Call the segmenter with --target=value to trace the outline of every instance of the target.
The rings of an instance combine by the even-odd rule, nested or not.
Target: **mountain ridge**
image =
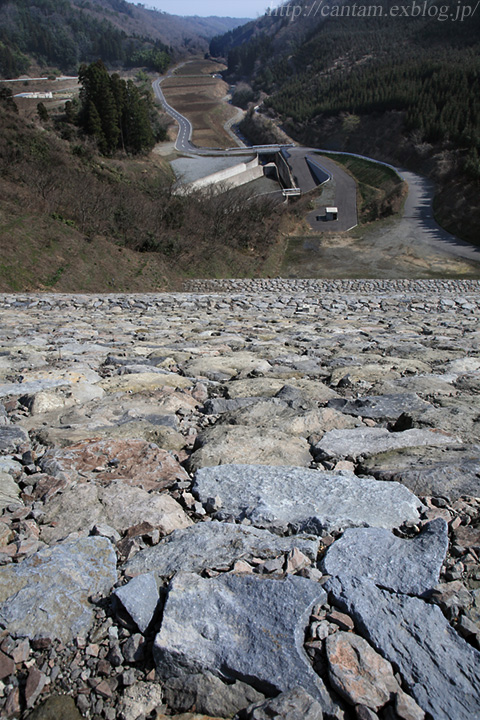
[[[29,67],[35,63],[41,68],[57,68],[63,72],[75,73],[82,62],[91,62],[100,58],[112,67],[118,67],[129,63],[140,67],[143,62],[135,63],[134,57],[136,52],[150,50],[168,52],[171,57],[176,59],[192,53],[204,53],[208,48],[208,41],[214,35],[241,24],[243,20],[234,18],[205,18],[189,17],[183,18],[153,10],[121,0],[4,0],[0,5],[0,77],[9,78],[28,72]]]

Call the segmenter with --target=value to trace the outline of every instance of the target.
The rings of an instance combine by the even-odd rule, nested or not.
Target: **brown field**
[[[174,75],[164,81],[162,88],[169,104],[191,121],[193,128],[193,143],[200,147],[212,147],[225,148],[233,146],[233,140],[224,128],[224,124],[235,115],[236,109],[222,101],[228,91],[228,86],[222,79],[211,76],[226,68],[213,61],[199,60],[187,64],[176,71]]]

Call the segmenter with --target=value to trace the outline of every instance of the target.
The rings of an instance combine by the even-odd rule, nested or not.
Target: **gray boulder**
[[[190,470],[195,471],[202,467],[207,467],[239,462],[248,462],[255,464],[277,465],[279,466],[293,464],[308,467],[312,458],[307,440],[301,437],[293,437],[289,434],[272,428],[265,428],[260,434],[256,427],[223,425],[210,428],[201,433],[197,439],[198,447],[189,459]]]
[[[270,699],[260,703],[256,703],[237,715],[234,720],[323,720],[323,713],[320,704],[305,691],[302,687],[298,687],[286,692],[282,693],[274,699]]]
[[[360,478],[349,472],[324,472],[296,467],[273,467],[257,465],[225,465],[198,470],[195,476],[193,492],[203,504],[210,498],[219,496],[222,504],[219,515],[224,518],[233,517],[237,520],[248,519],[255,526],[283,532],[290,528],[297,532],[320,533],[346,527],[366,526],[390,528],[399,526],[408,520],[417,521],[419,517],[419,508],[423,507],[419,500],[405,488],[395,483],[380,482],[368,477]]]
[[[196,713],[202,713],[210,717],[221,717],[230,718],[238,711],[254,703],[262,703],[265,699],[264,695],[256,690],[245,682],[237,681],[227,684],[208,671],[201,674],[195,674],[186,676],[169,678],[163,685],[163,692],[164,700],[171,710],[177,713],[187,712],[195,707]]]
[[[151,571],[161,577],[167,577],[178,571],[189,572],[200,572],[206,568],[227,569],[238,559],[248,560],[253,557],[268,559],[297,548],[313,561],[317,558],[319,539],[298,536],[282,538],[267,531],[235,524],[214,522],[198,523],[184,530],[176,530],[169,536],[153,547],[138,552],[125,566],[125,573],[130,576]]]
[[[390,432],[384,428],[358,427],[360,428],[332,430],[326,433],[322,439],[314,448],[316,457],[331,459],[349,459],[354,461],[361,457],[365,457],[404,448],[430,446],[436,447],[454,444],[460,442],[453,437],[438,433],[431,430],[415,429],[406,430],[402,432]]]
[[[0,568],[0,624],[8,629],[13,637],[42,638],[58,638],[66,643],[76,636],[86,636],[94,620],[93,610],[88,598],[94,594],[108,594],[117,579],[115,551],[110,541],[102,537],[88,537],[62,543],[51,548],[44,549],[20,563]]]
[[[13,425],[0,425],[0,452],[5,454],[10,453],[14,453],[19,445],[26,443],[29,443],[29,436],[23,428]]]
[[[205,414],[210,415],[222,414],[228,412],[233,412],[245,407],[254,404],[262,399],[259,397],[248,397],[244,398],[235,398],[231,399],[221,398],[208,399],[203,406],[203,410]]]
[[[420,599],[379,589],[373,583],[355,578],[337,578],[328,581],[326,586],[338,605],[351,615],[361,633],[383,657],[397,667],[410,693],[423,710],[429,713],[437,720],[470,720],[480,716],[480,654],[461,638],[446,620],[439,608]]]
[[[442,518],[437,518],[426,525],[420,534],[411,540],[405,540],[397,537],[385,529],[375,528],[362,528],[348,529],[328,550],[323,561],[323,568],[326,573],[343,578],[354,577],[370,581],[381,587],[401,593],[420,595],[432,589],[438,582],[441,568],[448,548],[448,525]]]
[[[476,445],[469,447],[463,446],[457,449],[416,449],[392,452],[378,455],[362,463],[361,470],[382,480],[399,482],[407,487],[417,495],[426,496],[441,496],[453,501],[464,495],[475,497],[480,496],[480,447]]]
[[[420,398],[414,393],[397,393],[377,396],[367,396],[353,400],[349,400],[342,398],[331,399],[327,405],[346,414],[379,420],[395,420],[403,413],[416,413],[424,411],[432,406]]]
[[[159,594],[156,580],[153,573],[147,573],[134,578],[125,585],[117,589],[114,593],[114,597],[118,599],[142,633],[145,632],[153,618],[159,601]]]
[[[164,678],[208,671],[226,680],[243,680],[261,692],[271,695],[300,686],[306,689],[321,705],[324,710],[331,708],[331,701],[321,680],[312,669],[303,647],[305,630],[313,604],[322,604],[327,596],[319,584],[299,577],[289,576],[284,580],[263,579],[256,576],[225,575],[208,580],[192,574],[180,573],[171,582],[164,610],[162,625],[154,643],[154,657],[158,673]]]

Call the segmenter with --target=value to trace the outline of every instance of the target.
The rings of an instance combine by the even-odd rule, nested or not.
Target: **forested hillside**
[[[440,216],[447,200],[446,218],[440,218],[468,239],[478,238],[480,203],[472,187],[480,182],[480,12],[475,13],[475,6],[453,6],[447,13],[442,3],[417,4],[418,8],[428,7],[429,17],[391,17],[391,2],[375,3],[377,16],[361,17],[359,5],[349,1],[337,7],[338,17],[296,18],[286,12],[245,26],[211,42],[211,54],[228,57],[228,73],[230,81],[242,81],[243,93],[247,82],[256,105],[263,99],[261,111],[279,120],[290,135],[299,141],[321,147],[367,153],[426,173],[438,182],[443,201],[438,204]],[[309,3],[302,0],[297,4],[283,7],[303,7],[303,13],[308,13]],[[447,185],[455,189],[449,193],[442,192]],[[472,14],[462,19],[461,12]]]
[[[338,17],[325,19],[317,24],[289,56],[280,53],[274,39],[287,26],[294,28],[296,20],[278,17],[260,34],[249,27],[250,40],[238,46],[239,33],[234,32],[224,36],[224,44],[216,38],[211,44],[212,53],[228,50],[229,73],[241,77],[254,77],[254,87],[270,94],[264,104],[283,117],[292,128],[344,113],[366,115],[398,111],[404,113],[404,131],[417,131],[423,142],[432,143],[448,141],[468,151],[467,166],[472,175],[480,177],[478,154],[480,150],[480,13],[464,22],[438,19],[378,17]],[[385,14],[389,6],[384,3]]]
[[[147,67],[162,73],[173,57],[190,52],[204,52],[208,47],[208,40],[217,32],[227,30],[242,22],[231,18],[179,18],[121,0],[0,0],[0,76],[7,78],[27,72],[32,60],[44,67],[53,67],[69,73],[76,73],[81,62],[91,62],[100,58],[111,66]]]

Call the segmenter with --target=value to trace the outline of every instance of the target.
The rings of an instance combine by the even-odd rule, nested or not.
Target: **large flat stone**
[[[45,514],[41,528],[41,539],[48,543],[57,542],[75,531],[88,534],[94,525],[103,523],[111,526],[121,534],[132,526],[146,522],[159,529],[163,534],[167,534],[178,528],[185,528],[192,524],[179,503],[168,494],[149,493],[141,488],[128,486],[118,480],[106,488],[92,483],[79,484],[52,498],[45,507]]]
[[[433,406],[419,398],[415,393],[399,393],[376,396],[367,396],[353,400],[349,400],[342,398],[331,399],[327,405],[346,414],[380,420],[395,420],[403,413],[416,413],[424,411]]]
[[[448,527],[443,519],[437,518],[426,525],[420,534],[411,540],[405,540],[397,537],[387,530],[376,528],[362,528],[348,529],[328,550],[323,561],[324,571],[332,576],[361,578],[372,582],[379,586],[401,593],[420,595],[432,589],[438,583],[440,572],[448,547]]]
[[[139,439],[130,439],[118,440],[110,439],[96,440],[88,439],[63,449],[48,451],[42,459],[41,466],[44,472],[54,476],[62,475],[71,482],[78,478],[95,477],[95,482],[108,485],[117,480],[140,487],[148,491],[159,490],[169,487],[179,480],[189,480],[188,475],[171,454],[152,443]]]
[[[189,467],[193,472],[200,468],[242,462],[248,462],[252,464],[277,465],[289,465],[293,464],[307,467],[312,460],[308,443],[303,437],[293,437],[286,433],[273,429],[264,429],[261,434],[256,427],[232,426],[216,426],[201,433],[198,437],[197,441],[200,447],[192,455],[189,461]]]
[[[246,709],[242,715],[242,720],[322,720],[323,714],[320,704],[313,698],[302,688],[298,687],[286,692],[282,693],[275,698],[267,700],[263,702],[254,704]],[[238,720],[237,716],[234,720]]]
[[[230,398],[241,398],[255,396],[272,397],[278,394],[285,385],[285,380],[268,376],[264,377],[252,378],[231,381],[227,383],[227,390]],[[337,393],[322,382],[305,379],[290,378],[287,384],[299,389],[305,399],[320,402],[325,402],[335,397],[339,397]]]
[[[163,374],[152,372],[145,372],[132,375],[115,376],[101,381],[98,385],[107,393],[114,393],[118,392],[129,393],[139,393],[143,392],[154,391],[165,386],[176,388],[186,388],[190,387],[195,383],[190,379],[175,373],[169,373]]]
[[[335,599],[336,603],[352,616],[359,631],[375,648],[381,655],[397,667],[409,691],[423,710],[429,713],[436,720],[470,720],[480,716],[480,653],[463,640],[449,624],[439,608],[420,599],[379,589],[373,583],[356,579],[340,579],[329,580],[326,586]]]
[[[378,455],[362,462],[361,470],[382,480],[395,481],[404,485],[417,495],[424,496],[441,496],[453,501],[464,495],[475,497],[480,497],[480,447],[476,445],[471,447],[461,447],[452,450],[446,449],[428,448],[424,450],[414,449],[408,451],[402,450]]]
[[[15,425],[2,425],[0,428],[0,453],[15,453],[19,445],[29,443],[29,439],[28,435],[24,429]]]
[[[168,577],[179,571],[199,573],[206,568],[227,569],[237,560],[255,557],[266,559],[275,557],[296,547],[311,559],[316,560],[319,544],[319,539],[296,536],[283,538],[264,530],[240,525],[214,522],[198,523],[184,530],[177,530],[159,543],[136,554],[125,566],[125,573],[130,576],[152,571],[161,577]]]
[[[300,686],[318,700],[323,709],[330,709],[331,701],[320,678],[313,670],[303,648],[305,630],[312,606],[325,601],[326,596],[320,585],[303,578],[289,576],[284,580],[263,579],[255,576],[224,575],[213,579],[203,579],[196,575],[180,573],[171,583],[164,610],[162,625],[154,643],[154,658],[159,675],[164,678],[205,671],[209,671],[226,680],[243,680],[265,694],[274,694]]]
[[[44,549],[20,563],[0,568],[0,624],[16,637],[39,638],[58,638],[66,643],[77,635],[86,636],[94,620],[93,609],[87,598],[98,593],[107,594],[117,579],[115,550],[108,539],[100,537],[88,537],[75,540]]]
[[[391,529],[408,520],[417,521],[422,504],[413,494],[399,484],[382,482],[366,477],[359,478],[352,473],[311,470],[295,467],[273,467],[257,465],[226,465],[198,470],[194,480],[193,493],[205,504],[209,498],[218,496],[222,502],[220,516],[224,519],[231,517],[240,520],[247,518],[254,526],[284,531],[290,528],[296,531],[319,533],[340,528],[363,526],[381,527]]]
[[[322,439],[315,447],[316,456],[328,459],[347,459],[355,461],[360,457],[367,457],[381,453],[403,448],[431,446],[436,447],[441,446],[452,445],[460,442],[456,438],[429,430],[413,429],[400,432],[390,432],[384,428],[360,428],[332,430],[326,433]]]
[[[272,369],[270,363],[254,353],[246,352],[237,352],[230,355],[218,355],[213,354],[206,357],[198,358],[186,363],[183,367],[185,374],[194,377],[204,376],[209,378],[216,379],[218,375],[222,375],[229,379],[241,372],[245,373],[249,373],[253,371],[265,373]]]
[[[254,426],[262,437],[266,427],[291,435],[298,435],[306,437],[315,433],[319,434],[335,428],[351,428],[357,426],[360,421],[336,411],[332,408],[323,408],[307,409],[293,408],[283,400],[276,398],[259,400],[254,404],[228,413],[226,417],[222,418],[222,422],[237,425]],[[235,400],[226,402],[239,402]]]
[[[200,674],[189,674],[187,680],[183,677],[170,677],[162,684],[165,703],[175,712],[184,712],[193,708],[200,713],[205,713],[206,718],[203,714],[201,720],[210,720],[212,716],[219,716],[223,718],[230,718],[238,711],[243,709],[253,703],[264,701],[265,696],[246,683],[239,681],[226,683],[211,673],[206,671]],[[176,716],[178,720],[196,720],[196,716],[185,716]]]

